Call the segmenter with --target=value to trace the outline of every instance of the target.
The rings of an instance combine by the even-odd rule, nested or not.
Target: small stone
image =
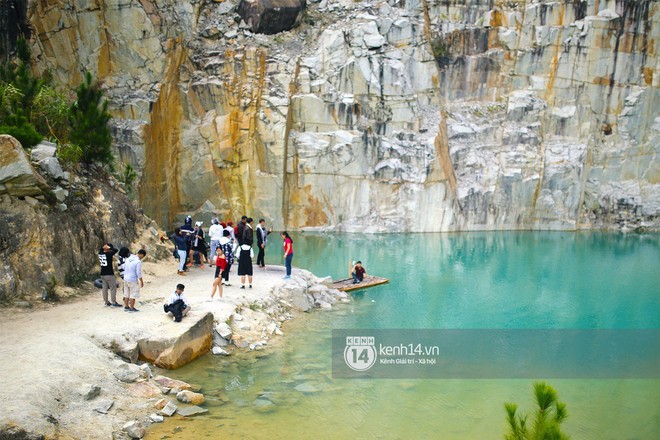
[[[271,322],[268,326],[267,328],[267,332],[270,334],[274,334],[277,329],[277,325],[275,322]]]
[[[232,332],[231,331],[231,327],[225,322],[221,322],[221,323],[215,326],[215,332],[221,336],[223,338],[228,340],[231,339]]]
[[[123,363],[117,368],[113,374],[117,379],[121,381],[126,383],[130,383],[134,382],[139,379],[142,375],[142,371],[139,366],[132,364]]]
[[[161,395],[161,389],[156,385],[147,381],[141,381],[129,385],[127,390],[130,395],[137,397],[146,398],[157,397]]]
[[[149,416],[149,419],[154,423],[161,423],[164,421],[164,417],[160,415],[154,413]]]
[[[135,420],[126,423],[123,427],[123,431],[127,433],[132,439],[138,439],[144,437],[145,433],[145,429],[144,429],[139,421]]]
[[[90,400],[96,397],[100,394],[101,390],[100,386],[87,384],[83,385],[81,389],[80,388],[79,393],[83,398],[85,400]]]
[[[159,410],[162,410],[168,402],[168,400],[166,399],[159,399],[154,405],[155,408]]]
[[[53,191],[53,193],[58,201],[61,202],[62,202],[66,199],[67,193],[64,189],[58,186]]]
[[[280,336],[284,335],[283,334],[283,333],[279,328],[275,330],[274,334]]]
[[[233,320],[239,322],[237,321],[242,321],[244,318],[241,314],[235,313],[233,316]]]
[[[187,403],[197,405],[204,403],[205,399],[204,395],[200,393],[196,393],[191,391],[184,390],[179,392],[176,396],[179,401],[183,403]]]
[[[185,382],[178,380],[159,375],[153,378],[153,380],[163,387],[180,390],[188,390],[193,389],[191,385]]]
[[[17,301],[13,303],[16,307],[23,308],[32,308],[32,304],[30,302],[24,301]]]
[[[62,212],[66,211],[68,208],[66,204],[62,203],[61,202],[58,206],[58,209]]]
[[[181,415],[182,416],[190,416],[205,413],[209,411],[205,409],[198,406],[192,405],[194,406],[180,407],[177,410],[177,414]]]
[[[56,153],[56,144],[47,141],[43,141],[39,143],[39,144],[32,148],[30,156],[31,156],[31,161],[38,162],[49,157],[54,157]]]
[[[230,353],[223,349],[223,348],[215,346],[212,350],[212,354],[217,355],[219,355],[228,356]]]
[[[178,410],[178,408],[173,402],[169,401],[165,404],[165,405],[159,412],[159,414],[170,417]]]
[[[112,407],[114,405],[114,401],[112,400],[100,400],[102,401],[98,401],[94,409],[94,411],[98,412],[102,414],[106,414]]]
[[[140,365],[140,368],[143,372],[145,378],[152,378],[153,376],[153,374],[149,365],[150,364],[142,364],[144,365]]]
[[[54,157],[47,157],[39,161],[39,165],[41,169],[54,179],[62,179],[65,177],[64,172],[61,167],[59,161]]]
[[[331,304],[325,301],[321,300],[317,300],[315,303],[315,304],[319,309],[324,310],[331,310],[332,306]]]
[[[33,208],[36,206],[40,203],[38,200],[34,198],[29,196],[25,196],[25,201],[29,206]]]

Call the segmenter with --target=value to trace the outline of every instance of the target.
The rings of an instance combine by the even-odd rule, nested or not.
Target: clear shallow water
[[[286,340],[274,350],[227,358],[208,356],[168,375],[202,385],[210,413],[193,419],[176,419],[152,428],[148,438],[159,438],[181,427],[175,438],[218,438],[224,436],[249,439],[337,438],[342,439],[400,439],[423,438],[462,439],[502,438],[505,427],[503,402],[517,401],[524,410],[532,407],[532,380],[333,380],[331,375],[330,340],[332,328],[658,328],[660,323],[660,236],[594,233],[492,232],[463,234],[409,234],[373,236],[361,235],[298,234],[295,239],[294,265],[338,279],[347,275],[349,260],[362,259],[369,273],[390,278],[391,284],[355,293],[352,304],[335,307],[332,312],[308,314],[285,326]],[[656,439],[660,428],[660,380],[550,380],[569,409],[569,418],[563,426],[573,439]],[[261,413],[254,405],[261,395],[276,403],[273,412]],[[303,383],[311,385],[318,391],[308,395],[293,389]],[[278,240],[273,240],[270,256],[274,255]]]

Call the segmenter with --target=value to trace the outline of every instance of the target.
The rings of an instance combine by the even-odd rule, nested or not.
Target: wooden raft
[[[362,282],[357,284],[353,284],[353,279],[351,278],[343,279],[335,281],[328,287],[342,291],[349,291],[371,287],[389,282],[389,279],[380,277],[372,276],[365,276]]]

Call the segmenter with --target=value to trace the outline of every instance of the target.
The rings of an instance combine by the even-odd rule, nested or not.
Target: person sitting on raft
[[[362,265],[361,261],[357,261],[354,266],[351,274],[353,278],[353,284],[357,284],[363,281],[364,277],[367,276],[366,270],[365,269]]]

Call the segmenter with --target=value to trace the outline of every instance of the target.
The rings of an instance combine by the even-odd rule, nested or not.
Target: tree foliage
[[[111,165],[114,160],[111,150],[112,139],[108,124],[112,116],[108,112],[108,101],[103,98],[103,93],[98,83],[94,81],[90,72],[85,72],[84,80],[76,89],[77,100],[70,106],[70,114],[72,128],[69,141],[81,147],[83,154],[83,161],[89,163],[97,161]]]
[[[535,403],[538,407],[533,415],[528,425],[528,415],[519,415],[517,412],[519,406],[515,403],[505,403],[505,407],[509,429],[509,433],[505,435],[505,440],[569,440],[568,436],[561,432],[560,425],[568,416],[565,403],[559,402],[557,392],[549,385],[544,382],[537,382],[533,384],[534,390]]]
[[[74,165],[81,161],[88,163],[99,162],[108,165],[112,168],[114,159],[111,150],[112,139],[108,125],[111,117],[107,110],[108,104],[98,83],[93,80],[91,73],[86,72],[83,81],[75,90],[77,99],[72,105],[66,95],[51,85],[51,78],[46,74],[41,78],[34,77],[30,68],[30,50],[26,40],[18,40],[17,45],[17,52],[14,58],[0,66],[0,130],[17,138],[25,148],[29,148],[39,142],[44,134],[58,143],[58,156],[66,163]]]

